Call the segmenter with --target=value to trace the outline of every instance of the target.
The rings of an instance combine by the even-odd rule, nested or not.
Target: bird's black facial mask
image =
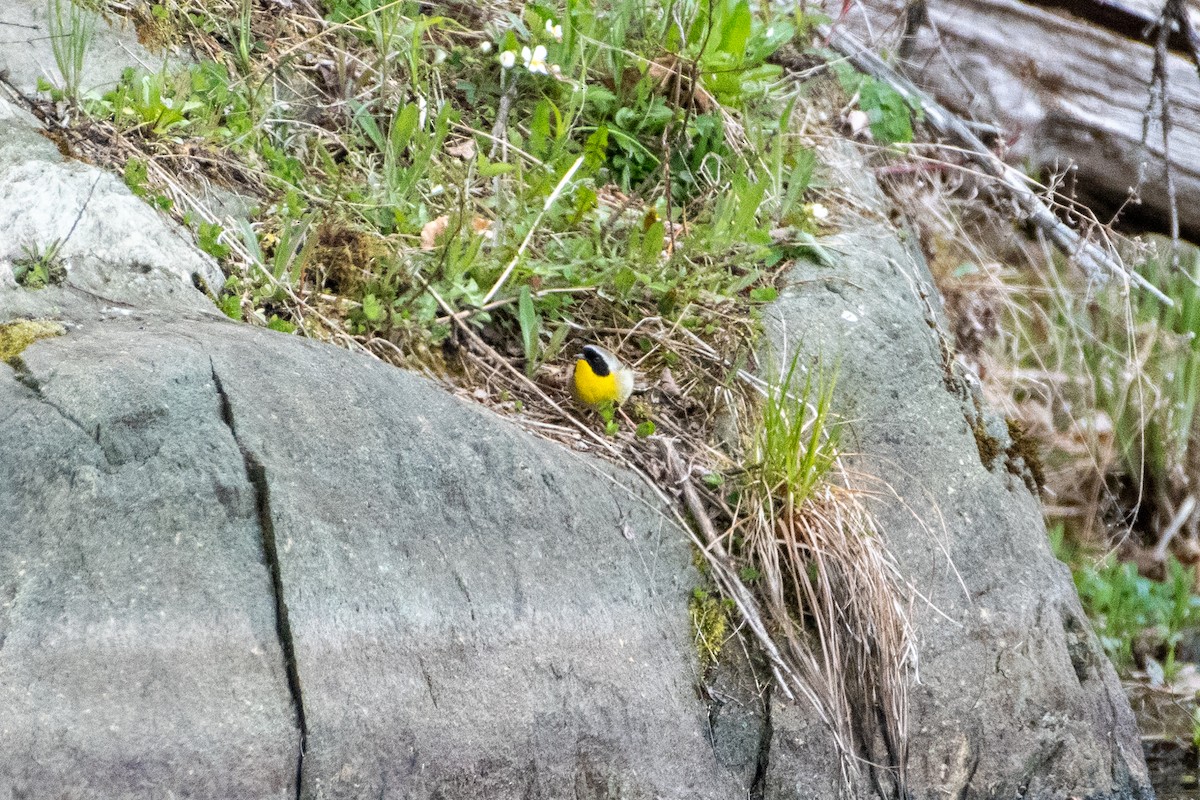
[[[608,376],[610,371],[606,361],[600,353],[591,346],[587,346],[583,348],[582,356],[587,362],[595,375],[602,377]]]

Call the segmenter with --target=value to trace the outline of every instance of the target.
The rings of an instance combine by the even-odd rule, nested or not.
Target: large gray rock
[[[801,261],[767,321],[777,351],[839,364],[836,409],[852,423],[847,450],[860,454],[856,467],[887,484],[874,508],[904,578],[925,597],[912,605],[920,660],[920,684],[911,688],[909,786],[916,798],[1033,798],[1150,796],[1136,725],[1120,684],[1082,613],[1069,572],[1050,552],[1038,501],[1026,486],[1020,460],[1004,453],[1011,443],[1004,424],[981,413],[973,390],[951,361],[936,289],[920,254],[903,245],[887,218],[877,189],[861,182],[868,171],[840,153],[830,157],[846,166],[838,185],[853,185],[860,201],[880,215],[842,220],[845,232],[828,240],[829,251],[846,255],[836,268]],[[827,748],[794,731],[810,728],[803,709],[777,708],[768,797],[814,798],[811,780],[796,780]],[[982,464],[994,446],[1000,457]]]
[[[626,474],[532,437],[412,375],[327,346],[219,321],[166,321],[136,313],[131,319],[88,323],[26,349],[18,369],[0,368],[0,440],[15,457],[0,461],[0,592],[8,600],[0,668],[5,746],[0,757],[0,796],[34,787],[56,796],[151,797],[167,786],[188,797],[289,797],[299,765],[303,797],[609,797],[728,798],[746,791],[739,778],[716,763],[708,737],[686,602],[697,578],[685,536]]]
[[[0,797],[131,798],[156,796],[290,798],[300,741],[275,625],[273,598],[254,497],[234,436],[224,423],[207,356],[194,340],[181,336],[168,343],[139,335],[134,327],[120,342],[75,334],[29,348],[17,368],[0,366],[0,700]]]
[[[237,439],[264,472],[307,724],[304,785],[318,797],[641,797],[726,798],[740,790],[715,764],[695,690],[699,677],[686,600],[699,578],[691,571],[687,537],[629,476],[528,435],[486,412],[468,406],[412,375],[289,337],[201,332],[230,405]]]

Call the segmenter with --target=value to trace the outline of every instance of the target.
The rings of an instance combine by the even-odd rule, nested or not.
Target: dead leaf
[[[871,139],[870,122],[868,114],[860,109],[855,109],[846,114],[846,122],[853,137],[861,137]]]
[[[494,222],[477,216],[472,219],[471,225],[474,233],[482,236],[490,241],[495,239],[495,235]]]
[[[468,138],[457,144],[446,148],[446,152],[451,155],[466,160],[471,160],[475,158],[476,154],[476,145],[474,139]]]
[[[424,225],[420,235],[421,249],[426,250],[434,250],[439,236],[447,230],[449,222],[449,215],[442,215]]]
[[[669,367],[665,367],[662,371],[659,381],[659,387],[666,396],[676,397],[680,396],[681,392],[677,384]]]

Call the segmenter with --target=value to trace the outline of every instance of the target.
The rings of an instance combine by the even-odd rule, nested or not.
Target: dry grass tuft
[[[902,790],[905,783],[908,672],[916,663],[900,580],[861,493],[857,490],[838,453],[838,422],[832,417],[833,377],[821,374],[819,367],[808,368],[800,381],[795,359],[787,372],[768,385],[759,416],[752,423],[744,504],[734,519],[744,536],[743,557],[755,576],[762,609],[782,653],[836,738],[847,778],[857,772],[858,762],[892,766],[891,780]]]

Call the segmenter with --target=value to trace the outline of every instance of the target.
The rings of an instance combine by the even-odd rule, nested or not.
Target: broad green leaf
[[[405,150],[411,141],[419,123],[420,113],[418,105],[410,102],[398,110],[391,123],[391,129],[389,133],[389,141],[393,154],[397,155]]]
[[[637,279],[636,273],[628,267],[622,267],[616,274],[613,279],[613,284],[619,293],[624,294],[628,293],[636,283]]]
[[[652,266],[656,264],[663,249],[665,238],[665,228],[662,220],[657,220],[646,231],[641,243],[640,259],[646,266]]]
[[[743,0],[735,5],[730,15],[723,26],[721,42],[719,47],[720,51],[731,56],[740,61],[744,58],[747,44],[750,37],[752,26],[752,16],[748,2]]]
[[[350,99],[348,103],[353,112],[353,120],[365,134],[378,151],[382,152],[385,148],[385,140],[373,116],[365,106],[356,100]]]
[[[530,124],[530,130],[528,142],[529,150],[535,155],[541,156],[546,152],[547,142],[550,136],[550,123],[551,105],[548,100],[544,99],[536,105]]]
[[[539,318],[532,299],[531,290],[527,284],[521,287],[518,299],[518,317],[525,354],[526,368],[527,375],[532,377],[538,367],[537,356],[539,326]]]
[[[795,155],[793,168],[788,178],[785,196],[781,205],[780,216],[785,218],[801,196],[810,186],[816,163],[815,151],[808,149],[803,149]]]

